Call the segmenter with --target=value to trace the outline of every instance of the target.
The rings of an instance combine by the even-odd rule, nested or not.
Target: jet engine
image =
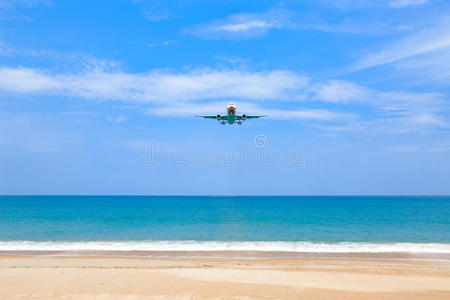
[[[217,119],[221,119],[221,115],[219,113],[216,117]]]
[[[244,119],[248,118],[247,117],[247,115],[243,114],[242,117]]]

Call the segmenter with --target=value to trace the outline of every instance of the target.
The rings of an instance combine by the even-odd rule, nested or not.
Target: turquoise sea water
[[[450,197],[361,197],[357,196],[285,197],[270,196],[258,197],[220,197],[174,196],[169,197],[153,196],[0,196],[0,242],[16,241],[63,241],[67,242],[108,241],[211,241],[234,242],[251,241],[334,243],[350,242],[377,243],[435,243],[450,244]]]

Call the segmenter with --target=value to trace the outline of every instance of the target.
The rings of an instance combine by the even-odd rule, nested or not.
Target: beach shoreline
[[[422,253],[400,252],[352,252],[348,253],[342,252],[306,252],[284,251],[225,250],[211,251],[169,251],[157,250],[153,251],[141,250],[46,250],[0,250],[0,256],[21,256],[68,257],[89,257],[142,258],[224,258],[247,259],[290,259],[324,259],[383,260],[407,260],[430,261],[439,261],[450,262],[450,253]]]
[[[193,258],[168,257],[164,258],[148,257],[62,256],[16,256],[11,253],[0,257],[0,299],[93,299],[257,299],[298,299],[302,297],[310,299],[410,299],[414,297],[421,299],[448,299],[450,295],[450,261],[391,260],[363,259],[262,258],[258,259],[240,258]]]

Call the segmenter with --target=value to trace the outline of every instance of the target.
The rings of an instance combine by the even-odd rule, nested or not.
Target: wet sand
[[[423,260],[428,261],[433,260],[450,261],[450,253],[428,253],[424,252],[420,253],[408,252],[306,252],[284,251],[258,251],[228,250],[188,251],[178,251],[120,250],[44,250],[10,250],[4,251],[0,250],[0,256],[63,256],[72,256],[83,257],[87,256],[110,257],[132,257],[159,258],[235,258],[239,259],[244,258],[252,259],[289,258],[330,259],[360,259],[383,260]]]

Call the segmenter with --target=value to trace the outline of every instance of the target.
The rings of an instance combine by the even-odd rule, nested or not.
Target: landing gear
[[[241,122],[236,123],[239,125],[240,125],[243,123]]]
[[[225,125],[225,122],[222,121],[221,124],[224,125]]]

